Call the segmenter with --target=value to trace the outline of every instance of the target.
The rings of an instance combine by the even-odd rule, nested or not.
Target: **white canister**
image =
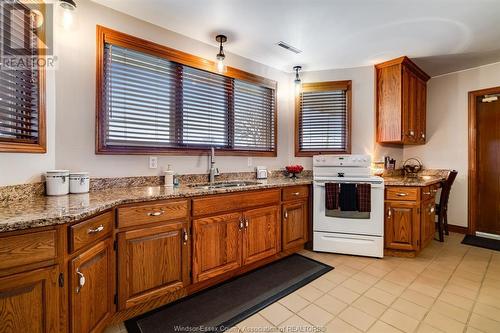
[[[51,170],[46,172],[46,194],[50,196],[65,195],[69,193],[69,170]]]
[[[90,182],[88,172],[74,172],[76,173],[71,173],[69,177],[70,189],[70,193],[76,194],[81,193],[88,193],[89,191],[89,186]]]

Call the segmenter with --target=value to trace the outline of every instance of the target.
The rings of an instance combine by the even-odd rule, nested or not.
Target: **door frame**
[[[468,160],[469,158],[468,167],[468,226],[467,233],[472,235],[476,233],[478,210],[477,202],[478,196],[478,189],[477,182],[478,178],[477,161],[477,115],[477,109],[476,100],[478,96],[489,94],[500,94],[500,86],[490,88],[472,91],[468,93],[469,98],[468,105]]]

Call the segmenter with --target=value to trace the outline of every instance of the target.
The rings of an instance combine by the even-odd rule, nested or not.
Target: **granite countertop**
[[[10,231],[68,223],[83,219],[121,204],[177,198],[184,198],[215,194],[245,191],[280,187],[311,184],[313,179],[304,177],[294,180],[286,178],[275,178],[264,180],[256,180],[261,184],[232,188],[206,189],[187,187],[171,189],[161,186],[151,186],[116,188],[96,191],[84,194],[74,194],[56,197],[38,196],[30,199],[11,202],[0,205],[0,232]]]
[[[385,186],[403,186],[422,187],[432,185],[440,182],[444,180],[445,178],[441,176],[437,175],[423,175],[416,178],[405,177],[403,176],[396,176],[384,177]]]

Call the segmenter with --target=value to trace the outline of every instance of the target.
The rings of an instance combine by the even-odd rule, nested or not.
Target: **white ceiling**
[[[214,37],[217,33],[226,33],[229,38],[226,47],[227,51],[282,70],[291,71],[292,65],[301,64],[307,71],[370,65],[406,54],[418,63],[432,76],[493,62],[500,61],[500,0],[92,0],[96,2],[206,43],[216,45]],[[297,55],[275,45],[281,40],[304,51]]]

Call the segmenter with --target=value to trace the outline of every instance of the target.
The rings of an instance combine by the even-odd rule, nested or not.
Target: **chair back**
[[[455,180],[458,173],[456,170],[451,170],[446,180],[441,183],[442,188],[441,190],[441,194],[439,204],[442,209],[446,209],[451,189],[451,188]]]

